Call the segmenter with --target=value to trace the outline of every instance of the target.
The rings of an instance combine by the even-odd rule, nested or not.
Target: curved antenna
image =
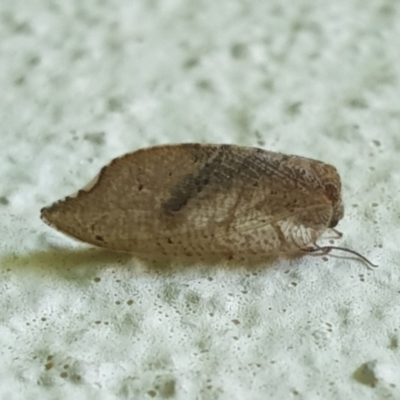
[[[333,250],[337,250],[345,252],[350,253],[356,256],[360,259],[366,264],[371,267],[376,268],[379,266],[375,265],[364,256],[354,250],[342,247],[334,246],[325,246],[321,247],[314,243],[314,247],[308,247],[301,250],[307,253],[312,253],[316,252],[321,251],[321,255],[330,253]]]

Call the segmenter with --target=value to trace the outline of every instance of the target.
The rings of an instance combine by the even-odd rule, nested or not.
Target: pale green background
[[[333,1],[145,0],[0,0],[0,235],[0,399],[255,399],[400,399],[400,261],[399,241],[400,211],[400,3],[396,1],[337,0]],[[126,255],[107,253],[76,242],[47,227],[39,218],[39,208],[82,187],[113,157],[146,145],[186,141],[219,142],[249,145],[316,158],[335,165],[342,176],[346,215],[338,227],[345,234],[336,244],[355,249],[380,266],[372,272],[355,259],[310,257],[279,261],[256,268],[247,267],[163,265],[142,264]]]

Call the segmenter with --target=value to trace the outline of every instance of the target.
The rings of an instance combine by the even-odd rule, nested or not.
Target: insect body
[[[202,259],[211,256],[226,258],[259,258],[284,254],[295,254],[311,250],[307,246],[314,243],[326,229],[335,227],[343,215],[340,177],[333,166],[318,161],[297,156],[290,156],[254,148],[229,145],[199,144],[178,144],[152,147],[138,150],[115,159],[101,170],[97,177],[91,183],[76,194],[42,209],[42,218],[48,223],[63,232],[85,242],[110,249],[151,256],[187,256]]]

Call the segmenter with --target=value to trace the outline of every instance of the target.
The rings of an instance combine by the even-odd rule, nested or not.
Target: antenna
[[[316,252],[321,251],[321,255],[330,253],[333,250],[337,250],[345,252],[350,253],[356,256],[360,259],[366,264],[371,267],[376,268],[379,266],[375,265],[364,256],[354,250],[342,247],[334,246],[325,246],[321,247],[314,243],[314,247],[308,247],[301,250],[307,253],[312,253]]]

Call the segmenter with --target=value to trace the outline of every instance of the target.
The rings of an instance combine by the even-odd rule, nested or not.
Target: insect
[[[228,145],[189,143],[149,147],[129,153],[113,160],[85,187],[76,193],[41,210],[41,217],[45,222],[68,235],[88,243],[113,250],[129,252],[152,257],[194,257],[200,260],[211,256],[226,259],[255,259],[285,255],[297,255],[316,252],[325,254],[335,249],[349,252],[356,255],[369,265],[373,265],[366,258],[350,249],[332,246],[320,247],[316,245],[317,239],[326,231],[335,227],[343,216],[344,210],[341,195],[341,180],[335,168],[322,162],[302,157],[271,152],[257,148]]]

